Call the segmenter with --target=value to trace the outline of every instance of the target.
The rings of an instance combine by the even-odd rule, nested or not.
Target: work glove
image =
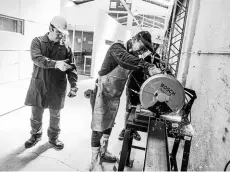
[[[76,65],[73,63],[69,63],[71,64],[67,64],[71,66],[72,67],[68,69],[67,68],[66,73],[68,73],[74,70],[77,70]]]
[[[78,89],[77,87],[73,87],[75,88],[71,88],[70,91],[67,96],[71,98],[75,97],[77,93]]]
[[[91,89],[89,89],[85,91],[84,94],[85,98],[89,99],[92,95],[93,94],[93,90]]]
[[[64,72],[67,71],[67,70],[72,68],[72,66],[63,61],[56,61],[55,68],[56,68]]]
[[[162,73],[162,71],[154,65],[153,65],[149,67],[148,70],[150,76],[151,76]]]

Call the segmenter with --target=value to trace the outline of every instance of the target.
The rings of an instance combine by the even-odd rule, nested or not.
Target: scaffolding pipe
[[[181,52],[183,44],[185,31],[187,18],[189,4],[189,0],[186,1],[186,6],[184,6],[185,10],[185,12],[184,10],[185,14],[182,28],[181,29],[182,31],[181,36],[181,40],[180,44],[179,53],[178,60],[177,58],[178,63],[176,67],[176,75],[177,77],[179,66],[181,56]],[[176,25],[179,27],[179,24]],[[178,22],[177,20],[176,23]],[[182,4],[181,6],[183,6]]]
[[[168,48],[167,46],[168,51],[167,55],[168,57],[166,60],[166,69],[168,67],[170,54],[170,47],[172,43],[173,32],[175,25],[176,10],[177,4],[177,0],[175,0],[174,3],[173,10],[172,8],[172,13],[171,18],[172,16],[171,20],[172,18],[171,23],[171,25],[169,39]]]
[[[139,26],[141,30],[143,30],[141,26],[134,15],[131,11],[128,6],[124,0],[120,0],[120,1],[128,12],[133,18],[137,25],[138,26]]]

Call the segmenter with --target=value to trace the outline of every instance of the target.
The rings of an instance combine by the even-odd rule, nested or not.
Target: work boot
[[[109,135],[105,134],[104,133],[100,141],[101,143],[100,152],[102,161],[105,162],[112,163],[116,162],[116,157],[110,153],[107,149],[108,149],[108,143]]]
[[[31,139],[28,139],[25,143],[25,148],[30,148],[34,146],[37,142],[41,140],[41,138],[42,134],[32,134],[30,138]]]
[[[138,141],[142,140],[141,139],[141,137],[139,133],[135,130],[133,134],[134,139]]]
[[[92,147],[92,153],[91,162],[87,170],[90,171],[104,171],[103,168],[100,155],[100,147]]]
[[[124,138],[125,130],[123,129],[119,135],[118,139],[121,140],[125,139]]]
[[[49,143],[53,146],[55,150],[62,150],[64,147],[64,143],[58,139],[49,139]]]

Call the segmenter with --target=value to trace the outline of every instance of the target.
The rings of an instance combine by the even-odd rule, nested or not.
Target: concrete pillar
[[[194,36],[195,36],[196,26],[199,13],[200,5],[200,1],[196,1],[190,0],[189,5],[188,14],[186,23],[186,27],[184,37],[183,44],[182,48],[180,61],[177,78],[182,84],[184,87],[186,84],[186,80],[188,72],[189,62],[191,55],[192,48]]]

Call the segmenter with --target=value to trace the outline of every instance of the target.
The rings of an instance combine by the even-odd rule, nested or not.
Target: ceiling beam
[[[93,0],[70,0],[76,5],[78,5],[83,4],[88,2],[95,1]]]

